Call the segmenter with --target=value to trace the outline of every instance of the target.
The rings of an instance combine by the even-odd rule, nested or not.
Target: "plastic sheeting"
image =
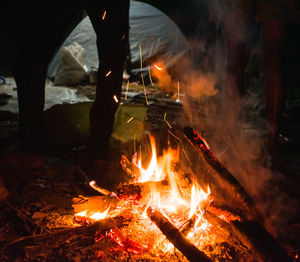
[[[66,103],[71,104],[80,102],[84,102],[91,101],[89,98],[83,95],[77,95],[77,89],[58,86],[53,86],[51,82],[48,79],[45,84],[45,105],[44,110],[46,110],[53,106],[57,104],[62,104]],[[18,113],[19,109],[18,108],[18,104],[17,91],[16,84],[14,78],[6,78],[7,84],[3,85],[0,85],[0,93],[6,94],[11,97],[7,100],[7,104],[0,107],[0,111],[9,111],[14,113]]]
[[[140,72],[140,61],[139,44],[141,46],[143,61],[155,56],[160,55],[160,58],[167,67],[176,63],[189,49],[188,42],[176,24],[166,15],[164,13],[148,4],[136,1],[130,1],[130,5],[129,22],[130,26],[129,33],[129,45],[131,61],[132,66],[131,71],[134,75]],[[87,68],[90,70],[93,68],[97,68],[99,63],[96,42],[96,35],[88,16],[81,21],[67,38],[63,44],[62,47],[69,45],[74,42],[76,42],[82,46],[85,50]],[[54,78],[56,73],[60,49],[49,65],[48,72],[48,78]]]

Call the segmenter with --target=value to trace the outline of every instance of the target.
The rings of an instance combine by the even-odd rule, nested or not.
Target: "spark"
[[[191,166],[192,166],[192,164],[185,150],[184,149],[183,147],[182,150],[186,158]],[[179,138],[169,130],[167,131],[174,137],[182,144],[182,142],[180,138]]]
[[[106,10],[104,10],[103,14],[101,19],[104,20],[106,16]]]
[[[171,124],[167,121],[166,117],[167,113],[165,112],[164,116],[164,120],[170,129],[172,128]]]
[[[134,145],[133,143],[134,148],[134,152],[136,152],[136,133],[134,136]]]
[[[110,71],[106,73],[106,77],[108,77],[111,73],[111,71]]]
[[[155,63],[154,66],[157,70],[162,71],[163,69],[164,68],[157,66]]]
[[[148,104],[148,100],[147,98],[145,85],[143,76],[142,72],[141,73],[141,76],[142,82],[144,89],[144,94],[146,102],[147,106]],[[140,60],[140,65],[141,71],[142,71],[143,68],[142,65],[142,57],[141,44],[139,44],[139,48]]]
[[[126,101],[127,100],[127,96],[129,87],[129,81],[128,79],[126,86],[125,100]]]
[[[132,117],[126,122],[128,123],[132,121],[134,117]]]
[[[120,102],[119,101],[116,95],[113,96],[113,97],[116,103]]]
[[[182,144],[182,140],[174,134],[169,130],[167,131],[174,137]]]
[[[151,85],[152,87],[153,85],[153,83],[151,75],[150,67],[148,67],[148,72]]]
[[[140,65],[141,71],[143,69],[142,64],[142,57],[141,44],[139,44],[139,48],[140,60]]]
[[[126,36],[126,34],[125,34],[122,36],[122,40],[124,40]]]
[[[176,102],[180,102],[179,96],[180,84],[178,80],[177,85],[177,98]]]
[[[148,105],[148,101],[147,97],[145,84],[144,81],[143,74],[141,73],[142,84],[144,89],[144,94],[146,102],[147,106]]]

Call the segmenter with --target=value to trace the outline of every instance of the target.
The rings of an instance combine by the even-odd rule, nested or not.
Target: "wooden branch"
[[[24,214],[16,209],[15,207],[6,200],[5,201],[3,201],[7,204],[6,205],[10,207],[11,209],[15,211],[18,216],[24,220],[28,221],[33,224],[34,224],[39,227],[43,229],[43,230],[49,234],[50,232],[49,230],[36,221],[35,221]]]
[[[148,208],[147,210],[147,214],[150,219],[154,222],[161,231],[167,238],[189,261],[202,262],[210,262],[212,261],[205,253],[201,251],[188,240],[171,222],[158,211],[151,209],[153,208]]]
[[[229,187],[234,194],[243,204],[247,209],[253,211],[256,217],[258,213],[255,207],[253,199],[251,198],[239,182],[235,178],[218,160],[211,151],[206,143],[196,131],[190,127],[184,127],[183,131],[185,135],[188,140],[197,151],[200,155],[204,162],[205,162],[214,170],[216,174],[221,180],[224,183]]]
[[[203,215],[203,216],[210,224],[216,228],[227,238],[234,238],[234,234],[231,225],[215,215],[208,211],[206,211]]]
[[[54,232],[50,232],[49,234],[43,234],[27,236],[22,237],[10,242],[6,244],[6,247],[11,246],[18,245],[22,245],[30,243],[48,242],[52,240],[56,242],[63,242],[72,236],[90,236],[93,238],[96,231],[103,232],[103,233],[110,230],[112,228],[121,226],[125,220],[122,216],[118,216],[97,221],[91,225],[72,228],[67,229]]]

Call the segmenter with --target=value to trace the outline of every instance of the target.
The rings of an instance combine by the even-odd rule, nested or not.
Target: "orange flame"
[[[179,148],[175,149],[169,148],[163,152],[163,156],[157,158],[157,153],[155,139],[150,135],[151,152],[152,154],[148,165],[144,167],[141,154],[137,160],[137,157],[133,158],[133,164],[139,171],[137,177],[135,179],[137,183],[154,182],[161,182],[165,181],[168,185],[167,189],[157,186],[152,186],[146,209],[150,206],[154,208],[158,208],[162,214],[164,214],[168,219],[171,214],[183,213],[189,216],[185,219],[190,219],[196,212],[197,218],[200,217],[198,223],[202,216],[201,207],[201,203],[207,200],[210,193],[209,186],[205,192],[197,183],[194,183],[187,194],[187,189],[183,189],[179,187],[180,181],[179,175],[174,171],[174,163],[179,162]]]

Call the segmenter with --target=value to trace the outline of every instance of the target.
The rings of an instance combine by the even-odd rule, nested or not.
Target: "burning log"
[[[147,210],[147,214],[150,219],[154,222],[161,231],[167,238],[189,261],[202,262],[210,262],[212,261],[205,253],[201,251],[191,243],[190,242],[171,222],[158,211],[151,209],[153,208],[148,208]]]
[[[150,195],[151,190],[156,190],[162,192],[166,191],[170,189],[168,181],[164,180],[165,181],[152,181],[141,183],[123,185],[114,192],[107,190],[107,195],[103,196],[93,196],[85,197],[84,201],[80,201],[80,198],[73,199],[76,201],[72,206],[76,214],[85,210],[98,210],[101,206],[101,209],[106,209],[109,205],[112,209],[116,207],[120,201],[127,201],[133,204],[138,204],[142,201],[147,202]],[[103,192],[106,190],[97,186],[97,188]]]
[[[255,215],[257,215],[257,211],[254,205],[254,201],[248,194],[238,181],[235,178],[218,160],[214,155],[209,148],[207,144],[195,130],[190,127],[184,127],[183,131],[185,135],[188,140],[192,145],[200,154],[201,158],[212,168],[220,179],[233,191],[235,195],[244,205],[248,209],[253,211]]]
[[[204,218],[213,226],[219,230],[226,239],[233,238],[234,234],[233,230],[231,225],[215,215],[208,211],[206,211],[203,215]]]
[[[246,244],[258,261],[265,262],[293,262],[292,258],[288,254],[279,244],[263,227],[256,223],[252,221],[242,221],[244,222],[237,221],[233,221],[230,223],[234,232],[244,244]]]

